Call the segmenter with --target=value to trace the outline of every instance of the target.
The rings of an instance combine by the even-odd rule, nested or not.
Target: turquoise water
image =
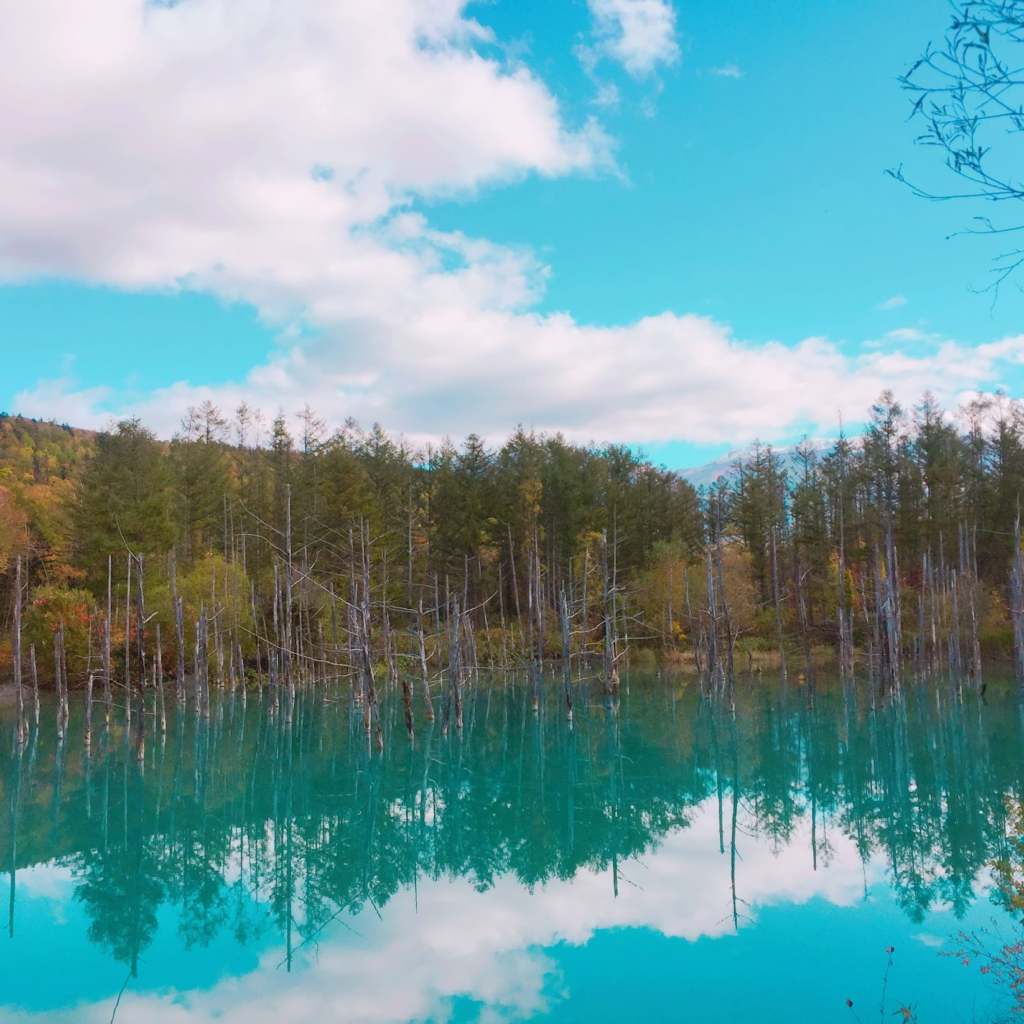
[[[385,751],[371,750],[347,685],[303,694],[289,723],[255,694],[215,694],[209,720],[169,704],[166,735],[151,723],[142,761],[116,707],[108,727],[97,704],[90,749],[83,745],[83,708],[75,706],[64,743],[59,745],[49,704],[23,751],[15,744],[11,708],[0,709],[0,848],[10,935],[0,936],[0,1020],[18,1022],[118,1022],[423,1022],[841,1021],[878,1019],[887,946],[894,946],[884,1018],[912,1003],[922,1023],[991,1020],[1010,1007],[1005,992],[950,955],[957,931],[998,927],[1007,942],[1017,925],[998,905],[989,864],[1008,849],[1008,799],[1021,797],[1024,725],[1012,687],[991,683],[984,699],[910,687],[902,700],[873,710],[867,691],[821,686],[812,711],[801,687],[745,677],[739,681],[735,716],[700,695],[693,679],[632,676],[613,706],[596,686],[579,681],[571,730],[552,683],[535,715],[522,680],[481,681],[467,698],[465,729],[445,736],[421,719],[412,745],[406,740],[400,700],[384,700]]]

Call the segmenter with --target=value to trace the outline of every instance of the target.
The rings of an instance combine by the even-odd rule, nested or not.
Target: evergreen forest
[[[589,446],[520,429],[493,449],[476,436],[421,451],[376,427],[366,432],[351,422],[333,433],[307,406],[290,426],[243,406],[230,417],[210,404],[191,409],[170,442],[131,419],[98,433],[12,416],[0,417],[0,672],[29,686],[118,686],[176,680],[180,697],[192,684],[282,686],[353,672],[404,687],[407,706],[420,679],[428,705],[432,674],[487,667],[539,671],[543,665],[597,666],[613,687],[623,666],[665,659],[691,662],[712,680],[761,664],[813,681],[815,666],[831,660],[844,672],[864,672],[891,688],[907,673],[942,674],[981,687],[986,660],[1021,658],[1024,641],[1024,595],[1019,520],[1024,464],[1024,417],[1018,404],[1000,394],[979,396],[950,415],[929,394],[907,409],[886,391],[870,409],[863,434],[781,450],[755,443],[723,478],[700,490],[626,445]]]

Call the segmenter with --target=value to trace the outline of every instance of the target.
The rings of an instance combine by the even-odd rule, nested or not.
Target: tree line
[[[169,443],[133,419],[96,434],[10,417],[0,418],[0,563],[6,638],[20,616],[19,673],[59,681],[62,658],[73,686],[92,673],[127,680],[200,676],[216,684],[273,681],[285,689],[297,679],[358,669],[396,681],[409,673],[451,670],[453,651],[465,671],[483,665],[535,669],[554,659],[601,665],[611,685],[624,662],[662,656],[692,659],[703,674],[725,686],[756,657],[812,679],[821,656],[837,657],[842,671],[867,670],[884,688],[898,686],[906,673],[944,674],[982,686],[982,657],[1024,656],[1024,586],[1018,524],[1024,465],[1024,419],[1016,402],[1000,394],[978,396],[951,416],[930,395],[906,410],[886,391],[872,407],[862,435],[782,450],[756,442],[721,479],[700,490],[626,445],[589,446],[519,428],[498,448],[489,448],[477,437],[420,450],[376,427],[364,432],[353,421],[332,432],[307,406],[292,430],[283,414],[270,422],[243,404],[230,419],[209,402],[190,411]],[[0,655],[10,671],[15,642],[8,640]]]

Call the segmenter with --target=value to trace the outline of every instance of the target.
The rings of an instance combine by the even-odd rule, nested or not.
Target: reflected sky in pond
[[[0,1020],[19,1022],[108,1022],[120,994],[116,1021],[161,1024],[452,1021],[848,1020],[847,997],[865,1020],[877,1016],[886,945],[897,946],[888,995],[918,1008],[921,1021],[969,1021],[1007,1004],[976,972],[947,957],[953,932],[998,923],[1008,937],[1016,926],[993,899],[989,863],[1007,849],[1007,798],[1020,796],[1024,749],[1019,708],[1009,687],[991,683],[985,702],[910,688],[902,701],[872,710],[866,691],[825,687],[811,711],[800,688],[743,678],[735,718],[701,697],[691,680],[633,677],[613,709],[597,689],[581,683],[571,732],[552,689],[537,716],[522,685],[481,682],[467,704],[466,729],[443,738],[422,721],[410,746],[396,721],[383,755],[371,751],[346,687],[302,695],[291,722],[270,714],[258,695],[223,694],[207,719],[170,708],[166,736],[149,735],[142,765],[115,707],[109,728],[98,705],[90,750],[84,749],[80,707],[61,746],[44,705],[41,730],[19,754],[9,719],[0,721],[0,856],[9,888],[9,936],[0,943]]]

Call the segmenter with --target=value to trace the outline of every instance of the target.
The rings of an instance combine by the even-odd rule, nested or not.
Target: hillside
[[[69,509],[76,485],[95,450],[97,432],[0,413],[0,573],[5,572],[12,553],[26,551],[39,566],[40,575],[50,582],[64,583],[75,575],[69,563],[71,532]]]

